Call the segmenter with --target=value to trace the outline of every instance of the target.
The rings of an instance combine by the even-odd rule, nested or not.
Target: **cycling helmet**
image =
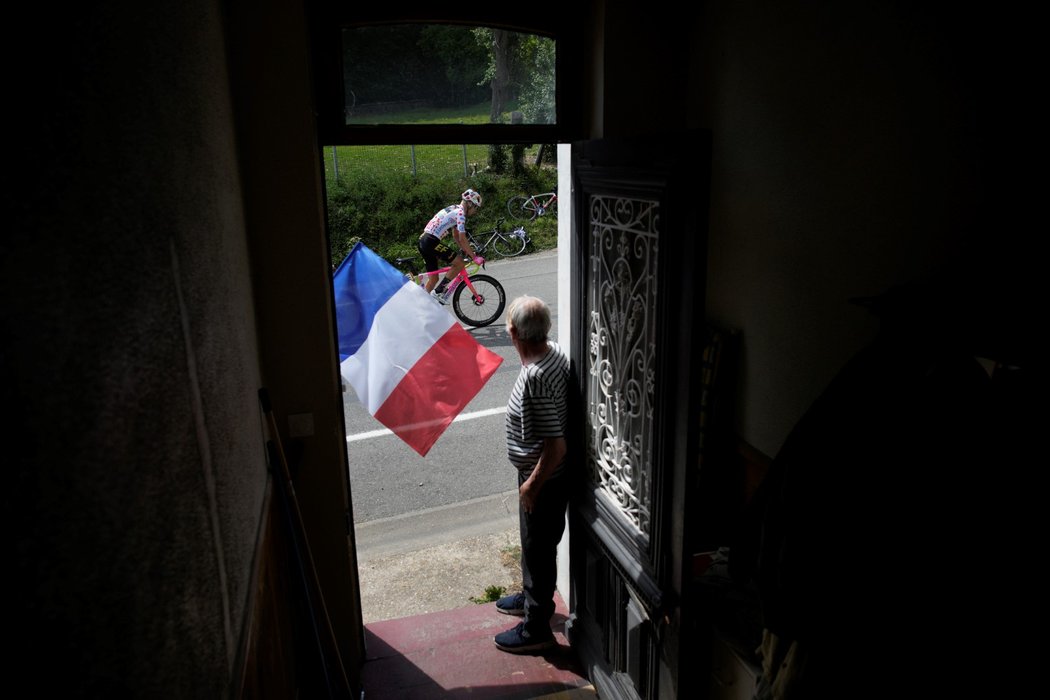
[[[461,194],[461,199],[472,204],[476,207],[480,208],[482,205],[482,198],[480,194],[473,189],[469,189]]]

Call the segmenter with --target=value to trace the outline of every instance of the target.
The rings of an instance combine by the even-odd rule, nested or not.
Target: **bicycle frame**
[[[450,281],[441,301],[449,304],[456,317],[465,324],[476,328],[483,327],[495,322],[504,309],[506,301],[506,293],[501,284],[494,277],[478,272],[485,267],[485,262],[477,263],[472,260],[466,260],[464,266]],[[413,284],[424,286],[429,277],[446,274],[454,268],[450,264],[431,272],[425,271],[419,272],[418,259],[414,257],[395,259],[395,264]]]
[[[473,296],[477,297],[477,292],[470,280],[470,276],[471,272],[476,273],[484,266],[469,260],[464,267],[448,284],[448,293],[451,294],[460,283],[465,283]],[[446,273],[453,268],[449,266],[430,272],[426,271],[418,272],[411,270],[407,273],[417,285],[423,286],[427,277],[441,275]]]
[[[543,216],[556,210],[558,200],[557,189],[548,192],[526,195],[518,195],[510,198],[507,202],[507,211],[512,218],[517,220],[526,219],[530,220]]]
[[[553,205],[557,203],[557,193],[555,192],[532,195],[527,201],[536,203],[536,208],[537,216],[541,216],[545,214],[548,209]]]
[[[475,248],[479,255],[483,255],[489,248],[493,246],[493,242],[497,237],[508,238],[514,238],[514,229],[509,232],[504,232],[501,228],[502,220],[492,229],[479,234],[467,233],[468,239]],[[518,227],[524,235],[524,239],[527,243],[531,242],[528,237],[523,227]]]
[[[479,255],[486,258],[486,253],[491,247],[500,257],[513,257],[524,251],[525,248],[533,243],[522,225],[504,231],[504,218],[499,218],[493,228],[479,233],[466,232],[468,239]],[[521,248],[514,250],[516,239],[522,242]],[[497,239],[503,246],[497,245]]]
[[[487,250],[494,240],[501,232],[498,227],[476,236],[468,232],[468,238],[472,244],[477,249]],[[487,239],[483,244],[480,240],[482,236],[487,236]]]

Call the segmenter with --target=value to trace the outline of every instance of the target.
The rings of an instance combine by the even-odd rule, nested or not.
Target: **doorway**
[[[504,405],[517,372],[517,360],[501,317],[487,327],[465,327],[477,342],[504,359],[499,369],[423,458],[369,414],[344,378],[343,402],[349,478],[364,624],[484,603],[520,589],[516,483],[504,453]],[[460,189],[473,186],[485,197],[481,210],[468,222],[475,246],[485,257],[484,273],[498,279],[505,288],[507,301],[526,293],[543,298],[558,311],[558,226],[556,205],[542,212],[510,207],[529,194],[557,192],[558,164],[555,149],[539,145],[523,146],[517,154],[519,175],[494,173],[486,160],[495,150],[492,145],[433,145],[325,146],[325,173],[332,268],[336,267],[353,245],[361,241],[390,262],[402,257],[422,259],[411,244],[434,211],[458,200]],[[491,244],[491,232],[524,232],[529,244],[508,250]],[[371,211],[373,220],[361,220],[361,211]],[[502,144],[503,151],[512,155],[516,149]]]

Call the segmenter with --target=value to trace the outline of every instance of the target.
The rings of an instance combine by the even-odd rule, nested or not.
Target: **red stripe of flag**
[[[503,361],[501,357],[482,346],[459,324],[454,324],[414,365],[376,412],[375,417],[419,453],[424,456],[460,411],[472,400]]]

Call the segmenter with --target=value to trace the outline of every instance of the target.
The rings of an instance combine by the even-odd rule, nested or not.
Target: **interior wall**
[[[268,388],[285,445],[324,600],[352,684],[358,685],[357,669],[364,656],[357,569],[353,556],[353,535],[342,398],[336,345],[330,259],[325,221],[321,155],[315,118],[306,11],[298,3],[278,3],[261,7],[257,3],[236,1],[229,4],[230,51],[249,240],[261,351],[261,381]]]
[[[15,616],[8,661],[35,693],[71,697],[222,697],[228,694],[244,624],[268,475],[256,392],[260,382],[257,339],[221,9],[212,0],[175,3],[119,3],[68,6],[58,14],[29,7],[4,49],[10,122],[4,195],[9,220],[1,244],[0,392],[14,415],[5,432],[16,456],[5,461],[15,480],[2,495],[14,556],[4,571]]]
[[[708,312],[712,320],[743,331],[737,423],[742,437],[770,457],[776,453],[792,426],[839,369],[877,330],[876,318],[848,301],[958,267],[968,256],[979,263],[963,284],[988,284],[991,253],[1004,231],[989,228],[989,212],[999,206],[1004,215],[1015,202],[1001,200],[988,163],[998,146],[1019,138],[999,131],[991,86],[1024,66],[1001,57],[993,47],[1002,47],[989,22],[965,8],[930,2],[902,4],[885,0],[855,3],[743,1],[709,1],[691,36],[689,122],[712,130],[713,148],[709,253]]]
[[[611,138],[630,137],[679,129],[685,126],[687,103],[686,98],[689,45],[687,38],[689,29],[698,19],[701,3],[675,3],[658,0],[642,4],[631,0],[593,0],[594,9],[589,16],[590,31],[599,33],[591,38],[592,53],[589,78],[592,82],[590,138]]]

